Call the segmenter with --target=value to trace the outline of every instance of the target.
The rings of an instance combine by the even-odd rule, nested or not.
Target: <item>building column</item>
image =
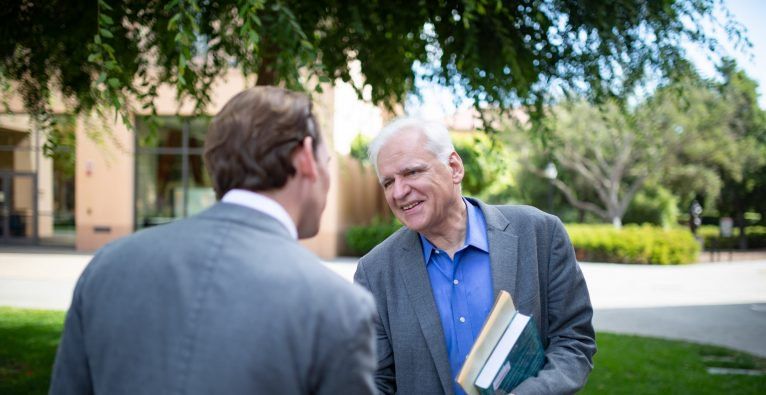
[[[115,239],[132,234],[134,227],[134,132],[120,121],[110,124],[104,120],[93,117],[77,119],[75,188],[76,198],[76,250],[92,251]],[[106,120],[116,119],[107,114]]]

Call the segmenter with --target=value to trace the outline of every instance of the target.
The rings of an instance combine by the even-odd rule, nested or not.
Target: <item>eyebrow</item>
[[[417,164],[419,165],[414,165],[406,167],[400,170],[397,174],[403,174],[408,172],[415,171],[425,170],[428,166],[425,164]]]
[[[420,171],[424,170],[428,168],[428,164],[419,164],[417,165],[413,165],[405,167],[396,172],[395,174],[401,175],[413,171]],[[385,177],[381,179],[380,180],[380,184],[382,185],[391,180],[393,178],[391,177]]]

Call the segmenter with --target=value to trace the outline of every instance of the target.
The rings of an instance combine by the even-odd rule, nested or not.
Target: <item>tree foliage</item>
[[[725,102],[717,92],[714,81],[707,81],[694,74],[689,74],[675,83],[660,88],[642,106],[642,111],[647,127],[666,131],[668,136],[676,143],[676,153],[668,158],[662,176],[662,183],[676,195],[683,207],[688,207],[692,200],[701,196],[704,206],[711,207],[719,196],[722,185],[719,168],[733,171],[731,158],[736,155],[737,143],[726,131],[726,125],[731,109],[730,103]]]
[[[51,92],[60,91],[76,113],[102,108],[128,109],[134,106],[152,110],[160,85],[173,85],[180,99],[190,99],[200,112],[210,100],[211,84],[233,66],[249,76],[257,75],[257,84],[280,84],[291,88],[312,90],[336,78],[352,83],[352,69],[358,66],[364,81],[354,84],[360,93],[369,84],[374,103],[400,103],[414,88],[415,68],[428,80],[453,88],[482,108],[486,103],[502,110],[521,103],[534,107],[539,115],[554,85],[598,96],[628,92],[649,70],[668,77],[684,64],[683,39],[708,45],[714,53],[719,47],[700,27],[719,4],[718,0],[603,1],[599,0],[527,0],[506,3],[498,0],[378,1],[214,0],[124,1],[91,0],[75,2],[60,0],[42,1],[10,0],[0,10],[0,81],[7,89],[12,86],[22,95],[26,109],[34,115],[48,114]],[[729,19],[718,22],[738,37],[740,29]]]
[[[731,59],[724,59],[720,71],[723,81],[703,80],[692,75],[680,82],[659,90],[647,105],[654,128],[676,128],[675,136],[681,143],[679,152],[667,170],[664,181],[681,199],[685,208],[695,197],[703,197],[708,209],[716,208],[719,214],[738,218],[739,225],[744,226],[744,214],[748,209],[766,213],[766,206],[763,202],[766,195],[766,121],[766,112],[757,105],[757,83],[751,79]]]
[[[762,215],[766,214],[766,112],[758,106],[757,89],[758,85],[736,66],[735,61],[725,61],[721,67],[721,73],[725,79],[718,87],[722,99],[730,105],[730,111],[726,120],[726,130],[730,136],[738,142],[736,154],[730,159],[732,171],[720,172],[723,183],[722,193],[718,201],[718,209],[720,213],[734,217],[737,224],[740,228],[740,248],[747,248],[745,211],[758,210]]]
[[[582,199],[571,185],[560,179],[551,180],[566,197],[570,204],[580,209],[587,210],[618,227],[622,225],[622,218],[633,198],[651,176],[662,170],[662,166],[674,153],[677,145],[665,130],[645,126],[645,118],[635,112],[627,110],[615,102],[607,102],[597,107],[581,100],[565,101],[553,110],[554,115],[549,118],[553,146],[552,155],[556,162],[570,171],[581,181],[575,185],[585,185],[598,199],[594,201]]]
[[[368,151],[371,140],[368,136],[361,134],[357,134],[351,142],[349,155],[361,163],[365,165],[369,165],[369,155]]]
[[[649,97],[629,107],[616,101],[595,105],[581,99],[566,100],[551,109],[551,116],[545,120],[551,132],[550,144],[546,147],[535,146],[532,158],[523,161],[529,171],[542,177],[542,168],[550,157],[559,165],[559,177],[553,182],[574,207],[594,213],[602,219],[619,225],[631,204],[634,211],[627,220],[639,223],[648,211],[667,214],[659,222],[670,224],[672,211],[668,209],[670,202],[677,201],[684,213],[693,199],[701,199],[710,214],[717,208],[718,213],[738,218],[738,223],[744,227],[744,213],[750,209],[764,213],[764,198],[766,191],[766,113],[757,106],[756,83],[746,76],[733,61],[725,59],[721,71],[724,80],[706,80],[693,73],[660,87]],[[653,208],[649,201],[664,205]]]
[[[627,210],[623,218],[623,223],[648,224],[652,224],[659,225],[667,229],[677,224],[679,214],[678,199],[674,194],[664,187],[651,183],[644,186],[636,195],[629,205]]]
[[[453,140],[456,152],[460,155],[463,162],[465,172],[461,186],[465,194],[479,198],[490,203],[508,203],[509,191],[517,187],[514,175],[518,172],[519,165],[516,161],[516,155],[499,139],[483,134],[475,134],[453,133]]]

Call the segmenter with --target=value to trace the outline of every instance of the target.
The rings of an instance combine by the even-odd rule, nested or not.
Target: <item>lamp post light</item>
[[[549,161],[544,170],[544,174],[545,178],[549,180],[548,199],[548,212],[551,213],[553,212],[553,203],[554,181],[557,177],[558,173],[555,164]]]

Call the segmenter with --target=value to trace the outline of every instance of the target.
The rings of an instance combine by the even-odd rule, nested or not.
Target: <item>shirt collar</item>
[[[471,203],[463,197],[463,200],[467,209],[467,218],[466,245],[472,246],[484,252],[489,252],[486,226],[486,222],[480,207]]]
[[[466,236],[464,244],[460,249],[461,250],[468,246],[472,246],[488,254],[488,243],[486,231],[486,223],[480,208],[474,205],[464,198],[462,198],[465,206],[467,215],[466,226]],[[432,253],[436,248],[425,236],[419,234],[425,262],[428,263]]]
[[[282,205],[276,201],[262,194],[250,191],[239,189],[231,189],[222,197],[221,201],[225,203],[235,204],[247,207],[259,211],[272,217],[282,224],[288,231],[292,238],[297,240],[297,229],[292,219]]]

